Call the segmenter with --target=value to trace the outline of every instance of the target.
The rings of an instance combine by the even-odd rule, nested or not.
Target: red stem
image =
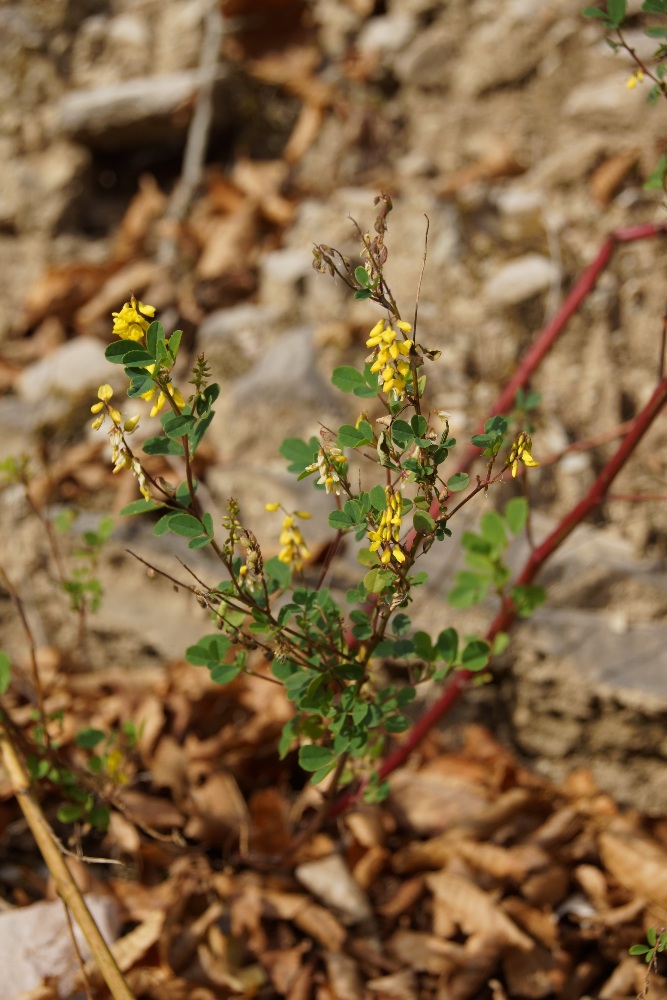
[[[546,561],[571,533],[604,499],[609,488],[667,401],[667,378],[663,377],[646,405],[633,421],[619,448],[580,502],[566,515],[556,528],[532,553],[516,581],[517,585],[530,583]],[[667,232],[666,224],[646,224],[615,231],[608,236],[595,259],[585,270],[569,294],[556,316],[543,330],[492,407],[491,414],[498,414],[512,407],[517,389],[524,386],[543,358],[552,347],[568,321],[594,287],[600,274],[609,261],[617,244],[650,238]],[[385,778],[404,763],[427,734],[447,713],[470,683],[473,673],[463,670],[454,674],[438,699],[411,728],[405,740],[393,750],[379,769],[380,778]],[[508,598],[490,626],[486,636],[490,643],[499,632],[508,630],[515,622],[517,613],[513,602]],[[350,806],[361,794],[362,787],[352,787],[332,803],[328,816],[332,819]],[[479,453],[479,449],[470,447],[459,469],[466,469]],[[435,515],[439,513],[437,500],[430,511]],[[415,533],[411,533],[406,542],[409,546]]]
[[[659,224],[648,223],[614,231],[607,236],[596,257],[586,268],[570,291],[558,312],[541,332],[518,366],[515,372],[491,408],[490,415],[502,414],[512,409],[517,390],[526,386],[535,370],[553,346],[568,322],[594,288],[600,275],[607,265],[617,245],[667,234],[667,223]],[[463,458],[459,471],[467,470],[481,450],[471,445]],[[435,516],[439,513],[436,502],[430,513]]]

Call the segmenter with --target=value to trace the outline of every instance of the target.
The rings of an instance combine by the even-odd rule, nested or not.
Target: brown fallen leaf
[[[266,856],[280,854],[286,850],[290,844],[292,832],[288,814],[288,806],[284,796],[276,788],[265,788],[252,793],[248,803],[250,828],[249,845],[250,850]]]
[[[521,931],[484,890],[467,878],[444,871],[439,873],[425,876],[426,885],[448,910],[452,918],[466,935],[482,935],[497,942],[500,947],[513,947],[526,951],[531,951],[535,943]]]
[[[417,1000],[418,996],[417,985],[417,978],[412,969],[405,969],[395,973],[366,981],[366,988],[377,995],[377,1000]]]
[[[481,986],[487,982],[498,966],[501,948],[497,940],[482,933],[477,933],[470,936],[464,948],[464,961],[449,979],[443,978],[436,995],[437,1000],[468,1000],[477,993]]]
[[[601,833],[599,837],[599,846],[602,863],[608,872],[626,889],[664,907],[667,907],[667,853],[656,844],[628,829],[610,830]]]
[[[604,160],[595,170],[589,180],[589,188],[594,198],[603,205],[608,205],[620,190],[626,178],[639,161],[641,151],[638,147],[626,151],[614,154]]]
[[[405,929],[399,929],[391,936],[386,945],[389,952],[403,964],[417,972],[427,972],[433,975],[443,975],[462,965],[465,959],[465,950],[463,945],[443,940],[433,934]]]
[[[324,956],[329,983],[336,1000],[357,1000],[364,993],[357,963],[353,958],[341,952],[325,952]]]
[[[422,877],[415,877],[401,882],[390,898],[376,908],[378,914],[387,919],[395,919],[410,909],[424,893],[425,886]]]
[[[373,915],[367,895],[353,878],[342,858],[337,853],[330,856],[299,865],[295,870],[295,877],[309,890],[337,914],[344,924],[354,925],[369,919]]]
[[[481,159],[464,167],[452,174],[439,186],[438,193],[443,197],[453,196],[470,185],[481,180],[493,180],[505,177],[513,177],[525,173],[526,167],[519,162],[510,148],[505,146],[501,146],[491,150]]]
[[[352,875],[355,881],[365,890],[370,889],[376,881],[381,872],[388,866],[391,855],[389,850],[380,846],[374,846],[364,853],[352,870]]]
[[[533,907],[518,896],[510,896],[502,901],[501,905],[504,912],[522,929],[549,949],[554,948],[558,939],[558,928],[556,916],[551,909]]]
[[[512,948],[504,953],[502,962],[505,980],[510,996],[519,996],[538,1000],[549,995],[560,994],[568,969],[565,955],[559,950],[553,951],[541,945],[537,945],[530,953]]]
[[[473,868],[499,879],[507,879],[519,883],[524,882],[530,873],[544,869],[550,864],[550,857],[542,848],[532,844],[521,844],[506,848],[490,843],[480,843],[469,840],[460,840],[456,846],[457,853],[467,860]]]

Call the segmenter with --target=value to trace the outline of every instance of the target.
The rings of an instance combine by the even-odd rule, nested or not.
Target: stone
[[[307,246],[300,248],[286,248],[266,253],[260,264],[259,296],[261,301],[282,315],[294,311],[294,301],[299,299],[299,283],[314,273],[312,267],[312,253]]]
[[[109,150],[131,147],[144,148],[154,142],[172,142],[186,132],[190,118],[190,112],[183,114],[183,109],[193,107],[200,83],[200,71],[191,70],[157,76],[126,80],[111,85],[69,92],[60,101],[56,110],[55,132],[95,148]],[[217,112],[216,126],[226,119],[228,102],[225,97],[227,73],[220,69],[214,90],[214,106]]]
[[[361,52],[385,55],[391,56],[405,48],[414,36],[417,28],[417,19],[408,13],[398,12],[391,14],[372,18],[367,21],[358,36],[357,46]]]
[[[484,296],[489,304],[500,307],[516,305],[550,289],[559,278],[558,267],[548,259],[538,254],[529,253],[504,265],[484,284]]]
[[[98,388],[100,384],[108,383],[113,372],[104,354],[105,348],[100,342],[86,337],[79,337],[62,345],[52,352],[26,368],[17,379],[16,387],[19,395],[27,401],[35,402],[48,396],[62,397],[72,400]]]

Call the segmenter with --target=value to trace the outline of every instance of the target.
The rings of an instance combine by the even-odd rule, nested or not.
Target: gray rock
[[[417,28],[417,19],[409,13],[401,12],[396,13],[371,18],[367,21],[358,36],[357,45],[361,52],[388,55],[392,55],[402,50],[412,39]]]
[[[174,137],[185,132],[189,121],[189,114],[176,119],[176,112],[184,107],[192,106],[199,88],[200,74],[198,69],[126,81],[92,89],[74,91],[65,95],[58,104],[55,131],[92,147],[104,149],[115,149],[131,146],[143,147],[155,141],[174,141]],[[221,70],[216,84],[214,103],[217,113],[216,124],[226,117],[224,93],[227,74]]]
[[[516,259],[501,267],[484,285],[484,295],[489,304],[502,307],[520,303],[551,288],[558,279],[559,274],[557,266],[546,258],[538,254],[531,253]]]
[[[313,273],[311,251],[306,246],[301,248],[285,248],[268,253],[263,258],[260,265],[260,280],[259,295],[261,302],[282,314],[293,312],[295,300],[299,299],[298,288],[299,282]]]
[[[23,399],[33,402],[52,396],[68,399],[76,399],[90,391],[109,381],[112,370],[104,355],[104,346],[98,341],[85,337],[79,337],[64,344],[43,358],[27,367],[20,375],[16,384],[18,393]]]
[[[427,32],[419,32],[407,49],[396,59],[395,70],[397,75],[404,83],[419,87],[442,88],[449,86],[453,65],[452,58],[456,49],[456,38],[449,26],[436,24]]]

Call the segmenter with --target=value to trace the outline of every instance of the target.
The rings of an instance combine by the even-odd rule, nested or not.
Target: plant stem
[[[80,892],[65,860],[57,847],[50,827],[30,787],[29,778],[4,725],[0,719],[0,741],[3,763],[10,780],[14,793],[42,856],[54,880],[58,893],[75,918],[85,937],[102,975],[114,1000],[135,1000],[106,942],[100,932]]]

